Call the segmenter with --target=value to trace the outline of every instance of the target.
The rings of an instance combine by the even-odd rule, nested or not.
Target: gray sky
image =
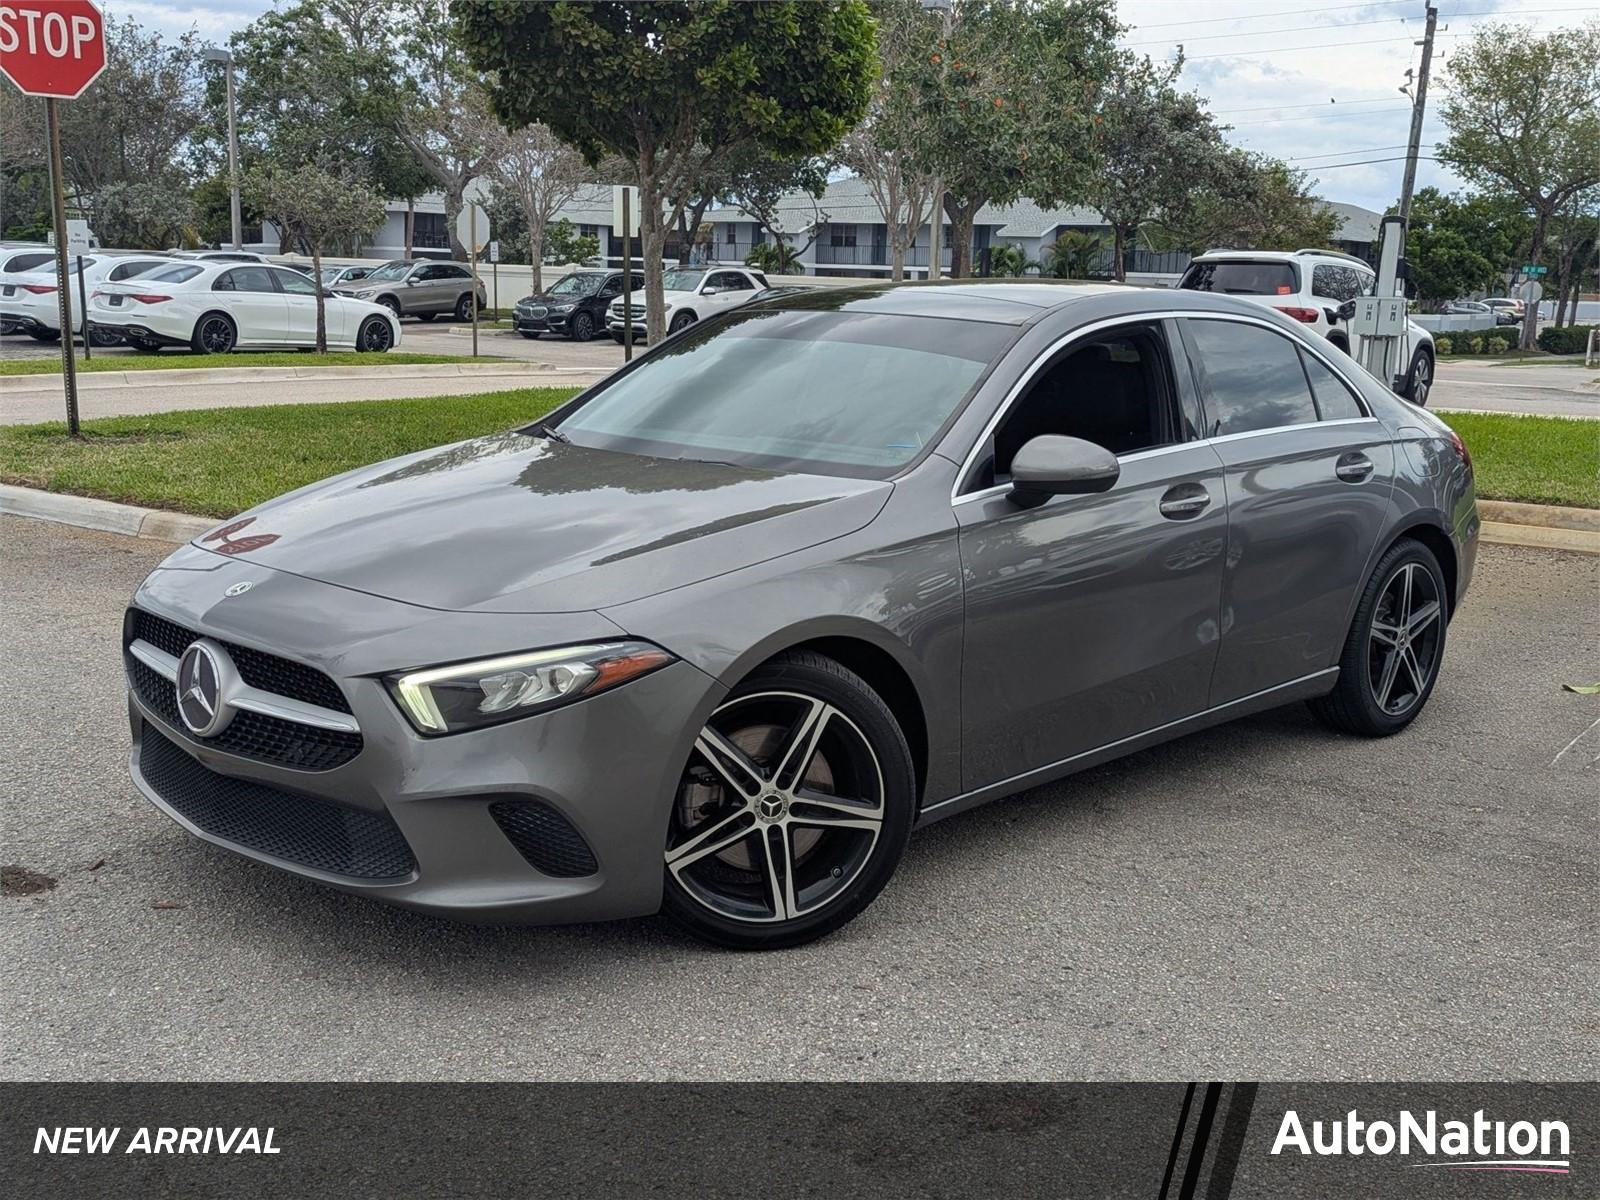
[[[1410,120],[1409,101],[1397,91],[1418,59],[1424,0],[1332,0],[1320,5],[1304,0],[1118,0],[1119,15],[1131,27],[1123,42],[1158,59],[1169,58],[1181,42],[1187,55],[1183,83],[1207,98],[1220,119],[1235,127],[1228,135],[1235,143],[1283,157],[1315,178],[1320,195],[1381,210],[1398,196],[1402,162],[1341,166],[1402,155]],[[1473,28],[1487,21],[1516,20],[1545,30],[1578,24],[1597,9],[1578,0],[1438,0],[1440,15],[1423,153],[1442,132],[1436,112],[1448,79],[1450,53]],[[131,16],[170,35],[193,28],[216,42],[272,6],[272,0],[100,0],[107,13]],[[1460,182],[1436,163],[1420,163],[1417,184],[1456,188]]]

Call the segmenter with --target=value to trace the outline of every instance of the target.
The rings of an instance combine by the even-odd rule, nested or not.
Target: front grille
[[[500,801],[490,805],[490,814],[511,843],[528,862],[544,874],[559,877],[591,876],[598,868],[594,855],[581,834],[553,807],[541,801]]]
[[[167,804],[201,830],[224,841],[280,859],[338,875],[371,880],[405,878],[415,871],[415,860],[402,834],[388,815],[353,808],[212,772],[147,724],[140,741],[139,769],[148,785]]]
[[[312,667],[257,650],[215,639],[226,649],[244,681],[254,688],[347,714],[351,712],[347,699],[331,678]],[[133,609],[130,637],[144,640],[174,657],[181,657],[187,647],[203,635],[141,610]]]
[[[352,760],[365,744],[360,733],[324,729],[240,709],[220,734],[204,740],[206,745],[241,757],[307,771],[329,771]],[[253,687],[350,713],[347,700],[329,678],[311,668],[258,651],[223,642],[243,678]],[[125,662],[131,686],[145,704],[174,730],[183,730],[173,683],[133,656],[125,653]],[[177,658],[199,635],[151,614],[133,609],[129,640],[141,639]]]

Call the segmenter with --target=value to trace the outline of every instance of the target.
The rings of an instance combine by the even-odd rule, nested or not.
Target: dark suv
[[[575,341],[587,341],[606,328],[606,306],[623,291],[623,276],[621,270],[594,269],[569,272],[545,291],[520,299],[514,308],[513,327],[525,337],[534,339],[544,333],[562,334]],[[632,287],[639,297],[638,303],[642,313],[644,284],[642,273],[635,271],[632,276]]]

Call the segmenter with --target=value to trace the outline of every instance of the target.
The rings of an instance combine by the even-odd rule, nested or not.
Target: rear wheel
[[[698,737],[679,784],[666,842],[664,911],[699,938],[733,948],[768,949],[798,945],[831,933],[863,911],[891,877],[908,839],[915,808],[915,776],[906,740],[888,707],[864,680],[830,659],[807,651],[782,656],[752,673],[709,718]]]
[[[1436,682],[1444,654],[1447,626],[1448,600],[1443,574],[1433,552],[1417,541],[1403,537],[1384,555],[1371,575],[1360,602],[1340,660],[1339,682],[1330,694],[1310,702],[1311,710],[1325,723],[1342,732],[1368,736],[1386,736],[1404,729],[1423,709]]]
[[[360,352],[385,352],[392,348],[394,341],[393,330],[387,319],[380,317],[369,317],[361,326],[357,336],[356,349]]]
[[[27,331],[30,337],[37,341],[47,343],[59,340],[60,335],[58,331],[31,329]]]
[[[1433,360],[1425,350],[1419,350],[1413,360],[1406,382],[1405,398],[1420,407],[1426,406],[1431,387]]]
[[[218,312],[204,315],[197,323],[191,341],[191,348],[195,353],[208,354],[221,354],[231,352],[237,344],[237,330],[231,318]]]
[[[673,317],[669,325],[669,332],[675,333],[696,322],[695,314],[688,312],[680,312]]]
[[[97,348],[115,346],[123,343],[125,339],[123,335],[91,328],[88,336],[90,345]]]

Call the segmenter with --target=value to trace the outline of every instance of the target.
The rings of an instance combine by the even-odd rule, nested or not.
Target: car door
[[[975,465],[955,503],[966,598],[962,709],[963,779],[968,789],[1005,781],[1204,710],[1216,657],[1228,515],[1220,460],[1211,446],[1195,438],[1198,411],[1191,381],[1174,367],[1172,322],[1115,323],[1044,354],[976,452]],[[1117,453],[1121,476],[1102,494],[1054,496],[1031,507],[1017,502],[1007,484],[1008,462],[1027,440],[1046,433],[1083,437]]]
[[[310,279],[293,271],[274,269],[274,275],[284,294],[287,320],[287,339],[290,344],[298,346],[314,346],[316,341],[316,286]],[[326,304],[327,337],[330,342],[347,340],[340,319],[340,308],[336,301]]]
[[[709,313],[722,311],[739,305],[751,299],[757,290],[752,280],[741,271],[723,270],[710,272],[702,290],[702,300]],[[705,292],[714,288],[716,295],[706,296]]]
[[[212,289],[221,305],[234,321],[237,332],[237,343],[240,347],[289,344],[289,335],[287,302],[277,286],[272,269],[259,265],[238,266],[221,274]]]
[[[1340,376],[1338,353],[1309,348],[1291,334],[1250,318],[1194,315],[1183,320],[1183,335],[1203,402],[1205,429],[1225,467],[1229,515],[1227,565],[1221,614],[1222,641],[1211,691],[1211,704],[1219,705],[1306,677],[1333,666],[1340,654],[1355,602],[1385,522],[1393,479],[1393,451],[1386,428],[1368,413],[1355,388]]]

